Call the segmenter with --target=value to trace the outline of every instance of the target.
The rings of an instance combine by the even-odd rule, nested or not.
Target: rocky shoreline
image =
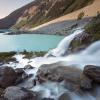
[[[49,81],[53,82],[57,82],[59,85],[62,81],[64,83],[64,87],[70,91],[70,93],[68,92],[66,92],[60,95],[58,99],[59,100],[71,100],[71,95],[74,91],[75,94],[79,94],[81,96],[85,95],[87,92],[91,94],[91,95],[96,94],[95,91],[96,87],[100,87],[96,84],[99,84],[100,82],[100,67],[96,66],[90,65],[85,66],[83,71],[76,68],[74,68],[63,66],[58,66],[55,64],[51,65],[45,65],[40,67],[38,71],[38,73],[35,79],[31,79],[32,81],[33,87],[39,84],[43,85],[45,83]],[[55,100],[51,98],[43,98],[41,97],[41,93],[33,91],[32,92],[29,88],[25,88],[23,84],[22,85],[18,85],[20,84],[33,77],[31,76],[33,75],[27,75],[25,71],[28,68],[28,69],[32,68],[30,66],[26,67],[26,69],[22,69],[18,68],[14,69],[10,67],[4,66],[2,67],[1,65],[0,70],[0,100]],[[29,85],[28,83],[27,85]],[[98,96],[97,98],[99,98]]]
[[[51,35],[55,35],[66,36],[71,34],[76,30],[78,29],[76,28],[82,27],[80,28],[84,28],[84,26],[93,18],[85,18],[81,20],[73,20],[71,21],[69,20],[65,22],[55,23],[54,25],[50,24],[52,25],[46,25],[48,26],[35,30],[28,30],[30,31],[26,30],[12,30],[11,28],[10,32],[9,32],[4,35],[14,35],[29,34],[42,34]],[[66,26],[65,24],[66,22]]]

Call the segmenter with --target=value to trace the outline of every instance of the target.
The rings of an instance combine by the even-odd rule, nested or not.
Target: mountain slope
[[[32,27],[34,27],[49,21],[66,14],[72,12],[85,6],[91,3],[94,0],[36,0],[31,3],[15,11],[8,16],[0,20],[0,28],[10,28],[10,27],[18,29],[28,29]]]
[[[42,33],[53,34],[57,32],[57,33],[62,30],[68,27],[70,27],[76,24],[76,23],[80,25],[80,26],[86,24],[84,23],[88,23],[88,22],[91,18],[92,17],[96,15],[98,11],[99,13],[100,11],[100,0],[94,0],[94,2],[92,4],[78,10],[71,13],[65,15],[53,20],[46,23],[38,26],[34,28],[29,29],[32,31],[38,31],[40,33],[41,32]],[[78,16],[81,12],[84,12],[84,16],[82,20],[77,20]],[[65,32],[61,33],[64,34],[64,33]]]
[[[5,18],[1,19],[0,20],[0,28],[9,28],[15,24],[18,20],[20,17],[21,16],[22,16],[25,10],[28,9],[33,6],[39,3],[35,2],[33,2],[23,7],[18,9],[7,16]]]

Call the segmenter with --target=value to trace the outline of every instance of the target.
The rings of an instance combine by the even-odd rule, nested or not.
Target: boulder
[[[44,98],[41,100],[55,100],[52,98]]]
[[[27,65],[23,68],[26,69],[34,69],[34,67],[30,65]]]
[[[14,86],[12,86],[7,88],[6,88],[4,92],[4,98],[8,100],[39,100],[39,97],[37,93],[27,90],[27,89]]]
[[[22,75],[24,73],[24,69],[22,68],[16,68],[15,71],[17,74],[18,75]]]
[[[85,32],[81,32],[83,33],[77,35],[72,41],[69,47],[69,52],[72,53],[77,52],[84,49],[90,45],[93,41],[92,42],[93,38],[92,40],[93,37],[89,34]]]
[[[28,78],[28,76],[25,72],[24,69],[20,68],[16,68],[18,69],[15,69],[16,75],[17,73],[17,78],[15,82],[15,85],[20,83],[24,81]]]
[[[58,100],[71,100],[70,95],[69,93],[63,93],[59,98]]]
[[[98,83],[100,83],[100,67],[98,66],[90,65],[86,65],[88,66],[85,66],[84,70],[84,74],[88,77],[94,81]]]
[[[4,90],[5,89],[0,88],[0,100],[3,100],[1,99],[4,91]]]
[[[80,78],[81,79],[80,82],[80,87],[84,90],[91,90],[92,88],[92,80],[85,75],[83,73]]]
[[[44,65],[40,67],[37,73],[37,80],[41,83],[48,81],[59,82],[60,82],[64,81],[65,85],[66,88],[70,90],[73,90],[79,87],[80,81],[80,76],[82,72],[82,71],[74,67],[63,66],[55,65],[56,64],[52,65],[53,64],[49,65]]]
[[[0,87],[5,88],[9,86],[13,85],[17,77],[17,75],[13,68],[9,67],[0,67]]]

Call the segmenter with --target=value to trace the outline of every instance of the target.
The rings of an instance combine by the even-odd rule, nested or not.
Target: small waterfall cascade
[[[16,66],[16,68],[24,68],[24,66],[29,64],[34,67],[34,69],[26,71],[27,74],[31,74],[30,73],[34,74],[34,78],[37,74],[37,72],[40,66],[46,64],[60,63],[65,66],[70,66],[75,65],[72,67],[76,67],[82,70],[83,70],[85,65],[95,65],[100,66],[100,41],[97,41],[92,44],[84,50],[76,54],[72,54],[65,56],[63,56],[68,49],[69,46],[71,42],[75,37],[76,36],[79,34],[81,34],[83,30],[82,29],[78,29],[80,30],[77,30],[72,34],[66,37],[58,44],[57,48],[54,49],[49,51],[44,57],[39,57],[33,58],[29,60],[25,58],[22,57],[24,56],[19,54],[14,56],[17,60],[19,63],[17,64],[13,63],[13,62],[9,64],[6,65],[12,67]],[[84,96],[82,96],[78,95],[72,92],[71,92],[64,88],[64,83],[50,82],[46,82],[48,83],[40,84],[39,84],[32,88],[31,90],[38,92],[42,92],[42,97],[49,98],[55,98],[53,99],[58,100],[58,98],[61,94],[65,92],[69,92],[70,94],[71,100],[96,100],[96,97],[91,95],[92,94],[87,93],[86,92]],[[97,89],[97,96],[100,95],[100,90]],[[52,55],[56,57],[49,56]]]
[[[46,57],[51,56],[49,55],[56,56],[57,57],[62,56],[66,53],[71,42],[78,34],[82,34],[83,29],[76,29],[73,34],[70,35],[64,38],[58,45],[55,49],[49,51],[45,56]]]
[[[88,48],[81,53],[85,54],[89,54],[93,55],[94,54],[98,54],[96,55],[100,54],[100,41],[97,41],[95,42],[88,47],[86,47]]]

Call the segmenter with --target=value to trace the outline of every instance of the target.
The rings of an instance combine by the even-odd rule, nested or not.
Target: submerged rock
[[[4,97],[5,99],[10,100],[39,100],[39,97],[37,93],[27,90],[27,89],[14,86],[10,87],[9,86],[6,90],[5,88]]]
[[[13,85],[17,77],[17,75],[13,68],[9,67],[0,67],[0,87],[5,88],[9,86]]]
[[[84,70],[84,74],[94,81],[98,83],[100,83],[100,67],[98,66],[90,65],[86,65],[88,66],[85,66]]]

